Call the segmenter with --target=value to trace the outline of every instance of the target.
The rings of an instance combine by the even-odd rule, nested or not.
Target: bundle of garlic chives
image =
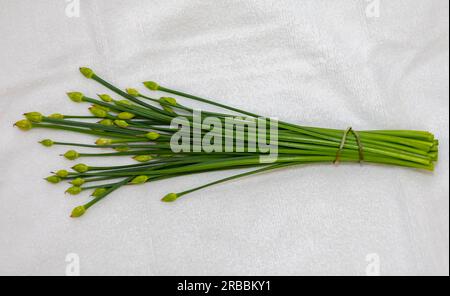
[[[66,146],[98,149],[92,153],[80,153],[75,150],[69,150],[64,155],[67,159],[74,160],[80,158],[124,156],[131,156],[136,163],[122,166],[93,166],[80,163],[72,167],[72,171],[60,170],[45,179],[49,182],[56,183],[67,180],[73,185],[65,192],[75,195],[88,190],[93,192],[91,202],[73,209],[71,217],[80,217],[91,207],[122,186],[142,184],[169,178],[210,171],[249,168],[253,170],[226,178],[178,193],[169,193],[161,201],[172,202],[189,193],[230,180],[289,166],[309,163],[360,162],[387,164],[432,171],[438,156],[438,141],[433,134],[424,131],[394,130],[357,131],[307,127],[285,122],[277,122],[276,139],[269,130],[263,129],[262,134],[249,124],[263,117],[253,113],[189,94],[167,88],[150,81],[143,83],[150,91],[159,91],[194,100],[243,115],[240,119],[245,127],[239,132],[226,124],[228,119],[236,120],[236,115],[204,111],[200,114],[200,126],[195,134],[196,121],[194,109],[181,104],[171,97],[152,98],[133,89],[122,90],[101,78],[88,68],[80,68],[81,73],[87,78],[96,81],[122,98],[118,100],[107,94],[98,95],[99,99],[88,97],[79,92],[68,93],[70,100],[79,103],[91,103],[90,115],[69,115],[55,114],[44,116],[38,112],[25,113],[26,119],[18,121],[15,125],[24,131],[37,128],[62,130],[101,137],[91,144],[59,142],[47,139],[40,142],[45,146]],[[205,138],[209,135],[208,142],[222,135],[224,140],[237,144],[232,150],[226,148],[222,140],[211,149],[200,147],[197,136]],[[268,149],[253,148],[262,136],[264,144],[275,144],[277,156],[268,163],[261,159],[269,154]],[[173,150],[173,139],[177,135],[187,140],[189,149]],[[181,116],[190,126],[187,131],[173,122]],[[214,118],[220,127],[215,129],[201,121],[208,118]],[[104,152],[105,148],[113,151]]]

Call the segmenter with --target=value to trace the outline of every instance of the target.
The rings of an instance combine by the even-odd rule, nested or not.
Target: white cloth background
[[[291,1],[110,1],[80,1],[80,17],[68,17],[65,13],[67,2],[62,0],[31,1],[19,0],[0,0],[0,275],[65,275],[67,253],[79,254],[81,275],[365,275],[367,267],[378,256],[382,275],[449,275],[448,137],[449,119],[448,1],[393,0]],[[47,149],[35,143],[42,138],[92,142],[90,137],[40,130],[23,133],[11,126],[26,111],[85,113],[88,105],[76,105],[65,98],[65,91],[80,90],[92,96],[106,90],[78,74],[78,66],[90,66],[104,77],[122,87],[136,87],[144,92],[141,81],[154,80],[171,87],[212,98],[233,106],[307,125],[364,129],[419,129],[433,131],[441,140],[440,161],[434,173],[394,167],[368,165],[316,165],[275,172],[217,186],[191,195],[173,204],[163,204],[158,200],[167,193],[192,187],[228,174],[224,172],[199,175],[122,189],[91,209],[82,219],[72,220],[68,216],[72,208],[88,200],[88,196],[70,197],[63,195],[65,188],[48,184],[42,180],[50,171],[74,164],[57,156],[64,148]],[[114,160],[91,160],[81,162],[105,163]]]

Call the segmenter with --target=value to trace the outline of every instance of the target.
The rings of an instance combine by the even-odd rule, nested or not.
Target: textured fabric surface
[[[65,275],[71,253],[78,255],[81,275],[366,275],[378,263],[382,275],[449,275],[449,186],[448,149],[449,107],[448,0],[395,0],[215,1],[81,0],[79,14],[76,18],[76,1],[50,0],[40,1],[0,0],[0,131],[0,275]],[[38,130],[23,133],[11,126],[26,111],[85,113],[87,106],[71,103],[65,96],[66,91],[80,90],[92,96],[105,89],[81,77],[77,69],[86,64],[121,87],[135,87],[144,91],[140,81],[154,80],[171,87],[212,98],[233,106],[307,125],[343,128],[351,126],[357,129],[418,129],[433,131],[441,141],[440,160],[434,173],[375,165],[316,165],[288,169],[221,185],[195,193],[173,204],[163,204],[158,200],[166,193],[185,189],[230,174],[226,172],[206,174],[163,181],[145,186],[122,189],[91,209],[83,219],[73,220],[68,217],[72,208],[88,200],[88,196],[64,197],[64,186],[53,186],[41,180],[52,170],[74,165],[58,156],[65,148],[46,149],[35,143],[45,137],[60,140],[92,141],[90,137]],[[129,163],[127,159],[115,160],[107,159],[95,163]]]

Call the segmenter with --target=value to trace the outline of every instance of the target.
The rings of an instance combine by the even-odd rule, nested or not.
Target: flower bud
[[[51,183],[56,184],[60,182],[61,182],[61,178],[55,175],[51,176],[50,176],[45,179],[46,180]]]
[[[75,178],[77,179],[72,180],[70,183],[75,186],[79,187],[83,185],[86,181],[84,179],[80,178]]]
[[[70,151],[67,151],[64,155],[65,158],[69,160],[74,160],[78,158],[79,158],[79,153],[73,150],[68,150]]]
[[[107,111],[105,112],[108,112],[110,111],[110,108],[100,105],[95,104],[91,106],[94,107]]]
[[[67,96],[74,102],[78,103],[83,102],[84,95],[80,92],[71,92],[67,93]]]
[[[60,170],[56,172],[56,175],[61,178],[66,178],[69,174],[67,170]]]
[[[175,113],[175,112],[172,108],[165,105],[161,105],[161,106],[163,109],[164,110],[170,113]]]
[[[179,196],[175,193],[170,193],[168,194],[161,199],[161,201],[166,202],[173,202],[177,200]]]
[[[98,94],[98,97],[103,101],[109,103],[113,101],[113,99],[110,95],[106,94]]]
[[[106,126],[112,126],[114,124],[112,120],[110,119],[104,119],[98,122],[96,123]]]
[[[118,127],[125,128],[129,126],[129,125],[126,121],[122,120],[114,120],[114,124],[118,126]]]
[[[128,112],[122,112],[117,115],[118,118],[124,120],[129,120],[134,118],[135,116],[135,114]]]
[[[24,116],[30,121],[35,123],[39,123],[42,122],[43,116],[41,113],[37,112],[28,112],[30,113],[25,113]]]
[[[20,129],[24,131],[28,131],[28,130],[32,129],[33,126],[31,121],[27,119],[26,119],[18,121],[13,125],[17,126]]]
[[[138,155],[134,157],[133,158],[133,159],[139,162],[147,162],[151,160],[152,160],[152,156],[148,155]]]
[[[111,141],[113,140],[104,138],[99,138],[96,142],[95,141],[96,145],[102,146],[105,145],[109,145],[113,142]]]
[[[84,206],[81,206],[74,208],[71,214],[71,218],[76,218],[80,217],[84,215],[86,211],[86,208]]]
[[[93,70],[89,68],[85,67],[82,67],[79,69],[80,71],[86,78],[91,79],[95,74]]]
[[[159,101],[162,103],[166,103],[172,106],[177,106],[177,102],[175,98],[169,97],[161,97]]]
[[[114,101],[115,104],[121,106],[119,105],[126,106],[131,106],[133,105],[130,101],[126,100],[117,100],[119,101]]]
[[[77,195],[81,193],[82,192],[82,188],[78,186],[74,186],[70,187],[70,188],[66,190],[66,194],[67,193],[71,195]]]
[[[156,82],[150,81],[145,82],[143,83],[148,89],[153,90],[159,90],[159,86]]]
[[[55,114],[51,114],[50,116],[47,116],[52,119],[64,119],[64,115],[63,115],[59,113],[53,113]]]
[[[107,191],[107,189],[105,188],[99,188],[95,189],[92,195],[93,197],[98,198],[103,197],[103,196]]]
[[[129,95],[137,97],[140,96],[140,95],[139,91],[133,88],[127,88],[126,91]]]
[[[54,145],[54,142],[53,141],[49,139],[44,139],[46,140],[43,140],[40,142],[39,143],[46,147],[50,147]]]
[[[160,136],[160,134],[155,132],[150,132],[145,135],[148,139],[153,140],[155,140],[159,138]]]
[[[104,109],[93,106],[94,107],[90,107],[89,110],[94,116],[102,118],[106,117],[108,115],[107,111],[104,110]]]
[[[125,152],[129,151],[130,148],[127,146],[118,146],[120,147],[116,147],[113,149],[119,152]]]
[[[138,176],[133,179],[132,179],[130,183],[136,185],[142,184],[146,182],[149,178],[148,176],[142,175],[140,176]]]
[[[87,165],[83,164],[78,164],[74,166],[73,165],[72,169],[77,172],[79,173],[83,173],[89,171],[89,167]]]

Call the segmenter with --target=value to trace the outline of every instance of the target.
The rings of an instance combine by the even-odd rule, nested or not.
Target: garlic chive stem
[[[117,127],[101,125],[102,124],[90,123],[75,121],[65,120],[55,119],[45,118],[44,117],[43,122],[47,123],[58,124],[66,126],[71,126],[88,128],[92,129],[97,130],[111,131],[117,133],[121,133],[135,136],[140,135],[144,132],[129,129],[117,128]]]
[[[63,115],[64,119],[95,119],[99,117],[93,116],[83,116],[67,115]]]
[[[85,180],[85,184],[90,183],[96,182],[109,180],[121,178],[117,176],[105,176],[103,177],[99,177]],[[82,189],[84,190],[88,190],[94,188],[103,187],[107,187],[104,185],[98,185],[100,186],[83,187]]]
[[[178,91],[170,89],[165,87],[160,86],[159,85],[158,90],[187,98],[201,102],[216,106],[225,109],[235,112],[253,117],[259,117],[258,115],[253,113],[249,112],[236,108],[232,107],[206,99],[196,96]]]
[[[204,155],[200,156],[193,156],[188,158],[184,157],[174,158],[162,160],[158,160],[147,163],[143,163],[128,165],[119,166],[103,167],[90,167],[90,171],[101,170],[109,170],[127,168],[131,168],[147,166],[151,166],[156,164],[167,163],[177,162],[179,164],[184,164],[190,162],[199,162],[212,159],[215,158],[219,158],[218,156],[212,155]]]
[[[287,163],[285,164],[278,164],[267,166],[263,168],[235,175],[228,177],[200,186],[175,194],[179,197],[208,187],[229,181],[260,173],[293,165],[298,165],[302,163]]]
[[[415,139],[425,141],[433,141],[434,139],[434,135],[428,132],[424,131],[417,131],[397,130],[372,130],[370,131],[362,131],[365,133],[369,133],[386,135],[390,135],[399,137],[403,137]]]
[[[67,126],[56,125],[50,124],[44,124],[36,123],[32,125],[34,126],[32,127],[39,128],[52,129],[70,131],[85,134],[100,136],[105,136],[113,138],[121,138],[130,137],[122,134],[108,133],[100,131],[78,128]]]
[[[82,147],[91,148],[101,149],[108,148],[119,148],[123,147],[132,148],[165,148],[169,149],[171,145],[165,144],[156,144],[146,145],[142,144],[136,145],[131,144],[133,145],[128,144],[124,145],[102,145],[84,144],[80,143],[60,142],[54,142],[53,145],[66,146]],[[120,139],[117,141],[123,141],[123,143],[128,143],[127,139]],[[120,143],[113,140],[110,142],[115,143]]]
[[[79,153],[80,158],[81,157],[94,157],[119,156],[138,155],[157,154],[162,152],[163,153],[167,153],[167,151],[155,150],[137,150],[135,151],[118,152],[104,153]]]

